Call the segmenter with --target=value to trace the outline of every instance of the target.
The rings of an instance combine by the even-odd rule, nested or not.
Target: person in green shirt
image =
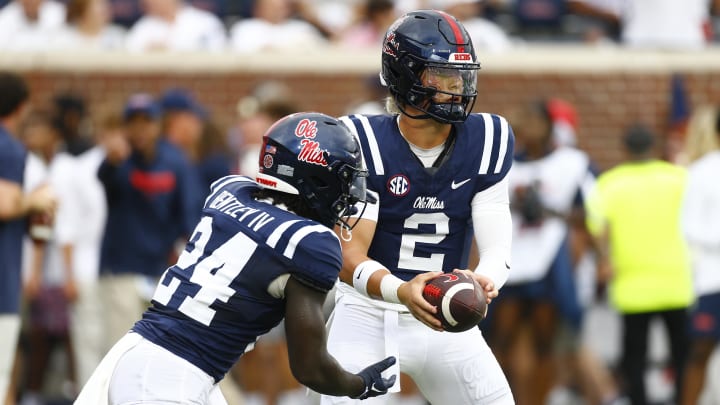
[[[671,363],[675,373],[676,396],[680,391],[687,352],[687,308],[694,302],[689,253],[680,228],[680,214],[686,183],[686,171],[682,167],[654,158],[654,135],[643,126],[633,126],[622,139],[629,159],[599,176],[595,188],[587,200],[588,228],[595,238],[600,254],[598,272],[599,280],[608,282],[610,302],[621,315],[623,324],[621,369],[627,393],[633,405],[645,405],[647,401],[644,379],[646,369],[649,323],[655,317],[661,318],[669,335]]]

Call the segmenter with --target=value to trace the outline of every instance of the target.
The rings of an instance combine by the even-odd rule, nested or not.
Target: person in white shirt
[[[104,315],[98,282],[101,246],[107,215],[107,204],[105,191],[97,175],[101,163],[105,158],[104,139],[123,130],[120,116],[110,115],[98,122],[96,137],[98,144],[75,158],[74,165],[65,167],[65,173],[57,180],[62,181],[61,186],[65,191],[63,203],[66,207],[64,216],[58,215],[55,226],[57,240],[63,250],[71,249],[71,272],[77,292],[75,301],[71,305],[70,335],[73,343],[77,386],[81,387],[86,382],[105,354]]]
[[[132,26],[128,33],[126,40],[126,48],[131,51],[147,51],[156,50],[179,51],[221,51],[225,49],[227,41],[227,36],[225,28],[221,20],[211,13],[185,4],[183,0],[143,0],[145,15]]]
[[[23,51],[32,51],[45,50],[54,31],[62,26],[65,22],[65,5],[59,2],[48,0],[14,0],[0,10],[0,50]]]
[[[71,207],[68,188],[62,186],[74,172],[75,158],[62,150],[62,139],[53,122],[52,114],[45,111],[34,111],[25,119],[20,132],[21,139],[37,157],[37,163],[28,162],[26,167],[29,183],[48,184],[55,191],[58,201],[58,208],[54,216],[39,221],[31,219],[29,229],[30,238],[26,241],[24,263],[25,278],[23,291],[28,302],[26,368],[28,377],[21,404],[41,404],[42,388],[49,375],[50,354],[59,346],[69,362],[72,353],[69,335],[69,305],[77,296],[76,284],[72,274],[72,245],[61,246],[58,237],[58,224],[65,221]],[[74,226],[80,227],[77,221]]]
[[[708,39],[710,0],[571,0],[574,4],[573,11],[597,17],[611,23],[619,23],[621,43],[629,47],[686,50],[700,49],[707,45]]]
[[[292,10],[290,0],[256,0],[253,10],[253,18],[238,21],[230,28],[230,37],[232,49],[239,52],[251,52],[272,49],[307,49],[316,45],[325,44],[326,40],[314,26],[304,21],[291,18]]]
[[[716,180],[716,176],[720,171],[720,133],[718,108],[706,106],[695,111],[689,123],[686,144],[686,152],[690,164],[688,170],[688,181],[682,211],[682,229],[691,249],[692,255],[695,290],[698,298],[690,314],[690,333],[691,343],[689,361],[686,371],[681,401],[681,405],[691,405],[702,403],[699,399],[704,386],[707,395],[713,397],[712,403],[720,403],[720,391],[715,384],[707,384],[712,379],[706,378],[706,374],[712,374],[709,369],[718,369],[717,361],[708,361],[720,340],[720,210],[720,186]]]
[[[124,28],[110,23],[111,19],[111,14],[108,0],[70,0],[67,5],[67,25],[60,28],[53,38],[53,46],[58,49],[87,50],[118,50],[123,48],[126,32]]]

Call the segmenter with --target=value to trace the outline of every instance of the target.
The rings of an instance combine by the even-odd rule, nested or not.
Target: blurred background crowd
[[[129,50],[138,52],[155,50],[252,52],[272,48],[309,48],[333,44],[341,44],[357,48],[378,46],[387,26],[399,13],[422,8],[444,9],[462,20],[480,50],[501,51],[515,45],[542,41],[649,46],[680,49],[699,48],[718,38],[720,5],[717,0],[656,1],[638,0],[380,0],[136,0],[0,0],[0,49],[23,51],[78,49]]]
[[[510,185],[515,228],[512,277],[481,326],[509,378],[519,404],[719,404],[720,361],[715,344],[720,335],[720,223],[715,219],[720,189],[713,180],[720,135],[718,81],[703,73],[692,77],[656,71],[597,84],[591,75],[575,74],[568,88],[561,73],[546,83],[529,85],[533,76],[482,76],[477,110],[505,114],[516,133],[516,158]],[[221,72],[193,77],[156,73],[136,79],[129,73],[96,73],[88,79],[79,73],[20,72],[29,79],[33,103],[17,134],[31,152],[24,181],[27,191],[48,183],[60,200],[55,218],[31,218],[24,256],[23,321],[12,388],[5,405],[69,404],[107,350],[141,315],[165,266],[173,262],[196,221],[209,183],[227,174],[254,175],[262,135],[276,119],[294,112],[332,106],[331,114],[382,113],[385,91],[376,76],[333,72],[323,88],[286,73],[245,73],[240,88]],[[720,33],[720,0],[240,0],[0,0],[0,60],[20,54],[81,50],[119,52],[130,58],[163,51],[282,55],[288,52],[336,47],[377,51],[389,23],[406,11],[426,7],[442,9],[458,17],[470,32],[480,59],[544,44],[682,52],[712,52]],[[267,334],[238,364],[222,387],[230,403],[305,405],[304,392],[288,370],[282,328]],[[409,405],[426,403],[408,381],[403,381],[403,391],[395,403]],[[112,180],[117,171],[127,171],[130,181],[119,185]],[[320,94],[343,93],[342,103],[321,98]],[[602,96],[604,91],[629,94],[621,100]],[[595,114],[602,109],[614,119],[612,126]],[[532,91],[516,94],[523,85]]]

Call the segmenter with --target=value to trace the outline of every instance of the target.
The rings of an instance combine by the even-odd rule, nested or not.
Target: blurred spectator
[[[357,21],[341,34],[340,42],[344,45],[350,46],[353,48],[369,48],[376,49],[380,46],[388,28],[397,17],[396,11],[393,1],[389,0],[365,0],[363,4],[357,6],[358,12],[358,16]]]
[[[225,152],[226,148],[222,134],[217,127],[209,120],[209,116],[205,108],[199,104],[189,92],[183,89],[176,88],[166,91],[161,98],[160,102],[164,115],[164,134],[170,142],[184,151],[188,159],[195,168],[204,191],[209,190],[211,184],[216,180],[230,174],[230,160]]]
[[[335,34],[335,37],[339,36],[344,30],[348,29],[351,25],[357,21],[357,16],[362,8],[363,4],[367,0],[304,0],[304,4],[311,4],[314,12],[317,23],[324,27],[330,32]]]
[[[547,108],[552,120],[552,130],[554,143],[558,146],[564,146],[575,147],[577,144],[577,136],[576,132],[578,123],[577,113],[574,106],[566,101],[558,98],[552,98],[548,100]]]
[[[690,349],[688,365],[680,405],[694,405],[700,403],[700,394],[706,382],[706,372],[711,354],[718,346],[720,339],[720,270],[720,210],[720,187],[714,177],[720,172],[720,122],[717,108],[707,106],[696,110],[690,121],[687,136],[687,152],[690,162],[688,177],[688,185],[685,195],[682,212],[682,221],[683,231],[691,249],[693,263],[694,283],[697,300],[690,313]],[[711,403],[720,403],[720,398],[713,398]]]
[[[472,39],[474,47],[481,52],[497,52],[509,49],[512,45],[510,38],[500,26],[490,20],[483,18],[484,5],[482,1],[474,0],[435,0],[436,5],[435,8],[441,9],[454,16],[460,20],[466,28]]]
[[[203,10],[209,12],[213,14],[222,20],[227,16],[228,2],[235,2],[231,0],[188,0],[188,4],[198,9]]]
[[[44,403],[41,392],[45,384],[50,362],[51,353],[60,346],[67,359],[65,374],[68,378],[68,382],[74,379],[74,364],[72,356],[73,351],[69,331],[69,303],[78,298],[72,263],[73,244],[61,244],[55,225],[61,223],[65,226],[81,226],[72,211],[74,207],[67,196],[72,191],[65,187],[66,180],[75,174],[75,162],[72,156],[62,151],[62,139],[50,112],[35,111],[25,120],[20,131],[21,137],[27,148],[41,158],[45,169],[46,176],[43,180],[56,191],[58,198],[58,210],[54,217],[41,224],[31,224],[29,231],[33,241],[29,264],[28,274],[24,290],[29,306],[29,315],[27,329],[27,361],[25,365],[27,380],[21,405],[34,405]]]
[[[490,342],[508,375],[517,404],[544,403],[556,382],[555,345],[561,325],[566,324],[577,334],[581,324],[582,310],[579,303],[573,275],[573,265],[570,247],[570,227],[584,221],[583,198],[595,179],[588,155],[576,149],[555,145],[553,137],[553,122],[546,99],[525,105],[512,123],[517,141],[515,160],[508,176],[513,224],[513,242],[512,246],[513,268],[500,296],[496,299],[490,318]],[[514,362],[512,354],[518,351],[530,353]]]
[[[70,93],[61,93],[54,97],[53,101],[54,109],[54,118],[63,140],[67,152],[75,156],[80,154],[86,151],[93,146],[93,141],[89,132],[89,124],[86,103],[83,97]]]
[[[245,97],[240,100],[237,107],[238,117],[237,132],[235,136],[241,138],[238,156],[238,174],[244,175],[254,178],[257,172],[259,151],[262,144],[262,136],[276,120],[286,115],[300,111],[290,95],[289,89],[279,82],[269,81],[257,86],[251,95]]]
[[[103,186],[97,176],[98,169],[105,156],[105,152],[102,146],[105,139],[122,135],[122,122],[118,114],[103,117],[96,126],[96,140],[98,144],[77,157],[73,173],[66,174],[63,186],[65,190],[63,202],[67,210],[72,210],[71,220],[63,220],[59,215],[56,225],[57,236],[65,251],[71,254],[71,268],[78,296],[71,306],[71,316],[70,331],[73,344],[77,387],[82,387],[95,369],[106,352],[103,330],[104,314],[101,295],[98,283],[101,245],[107,217],[107,203]]]
[[[573,30],[579,35],[579,39],[587,43],[601,43],[608,40],[619,42],[620,38],[620,16],[624,0],[568,0],[567,5],[570,12],[575,20]]]
[[[161,138],[161,110],[153,98],[146,94],[134,94],[128,99],[123,115],[125,133],[105,138],[106,157],[100,166],[98,175],[104,187],[108,204],[108,214],[101,252],[101,271],[100,280],[106,312],[106,343],[111,345],[124,335],[145,309],[158,279],[167,266],[173,252],[174,243],[183,235],[188,235],[197,221],[203,196],[198,181],[182,151]]]
[[[12,398],[8,391],[20,328],[20,301],[22,254],[23,237],[26,229],[25,217],[29,214],[51,215],[55,205],[55,198],[49,186],[45,185],[31,192],[26,192],[24,187],[27,156],[27,150],[16,138],[20,123],[25,115],[28,107],[29,90],[24,79],[16,74],[0,71],[0,162],[0,238],[0,329],[3,337],[0,341],[0,402],[5,402],[6,396]]]
[[[133,24],[139,20],[142,15],[142,11],[140,5],[140,0],[110,0],[111,13],[113,22],[120,25],[125,28],[130,28]]]
[[[599,252],[599,279],[609,281],[609,300],[621,314],[623,327],[621,368],[624,385],[632,404],[646,404],[645,374],[648,354],[648,333],[651,319],[658,318],[662,320],[669,336],[671,364],[675,379],[675,404],[680,395],[688,346],[687,329],[687,310],[693,299],[693,294],[688,251],[680,227],[680,213],[686,185],[686,172],[683,168],[654,158],[654,134],[641,125],[629,128],[623,139],[628,160],[600,176],[588,202],[588,227],[596,239]]]
[[[126,41],[127,49],[131,51],[149,51],[156,50],[179,51],[221,51],[225,49],[227,38],[225,27],[218,17],[206,11],[198,9],[185,3],[184,0],[143,0],[145,14],[129,30]]]
[[[559,38],[563,32],[563,19],[566,15],[567,11],[567,4],[566,0],[512,0],[512,9],[518,28],[519,34],[525,38],[530,40],[537,39],[545,40]]]
[[[0,9],[0,50],[27,51],[45,50],[54,35],[54,31],[62,27],[65,22],[65,4],[52,0],[15,0]]]
[[[290,0],[255,0],[252,18],[241,20],[234,24],[230,30],[230,37],[232,49],[241,52],[251,52],[272,49],[291,49],[295,50],[310,49],[315,46],[325,44],[326,40],[318,29],[308,22],[292,18],[292,5]]]
[[[386,114],[385,101],[389,94],[387,88],[382,85],[379,75],[373,74],[366,77],[364,81],[364,92],[360,94],[358,99],[352,102],[348,108],[346,108],[346,115],[354,114],[371,115]]]
[[[710,27],[710,0],[688,0],[684,1],[668,0],[621,0],[620,4],[613,3],[610,8],[605,4],[596,0],[573,0],[577,3],[586,3],[581,9],[576,4],[575,11],[598,16],[611,23],[616,18],[620,26],[622,44],[633,47],[687,50],[699,49],[705,46],[711,38]]]
[[[70,0],[67,4],[67,25],[60,28],[59,32],[54,36],[52,46],[57,49],[86,50],[119,50],[124,49],[125,29],[117,25],[110,24],[111,18],[108,0]]]

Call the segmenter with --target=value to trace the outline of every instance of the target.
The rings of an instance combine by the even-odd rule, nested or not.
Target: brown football
[[[441,274],[427,282],[422,295],[428,302],[437,307],[436,318],[440,320],[445,330],[451,332],[462,332],[477,326],[481,320],[485,317],[487,309],[487,303],[485,294],[482,288],[473,278],[462,272],[454,272]]]

